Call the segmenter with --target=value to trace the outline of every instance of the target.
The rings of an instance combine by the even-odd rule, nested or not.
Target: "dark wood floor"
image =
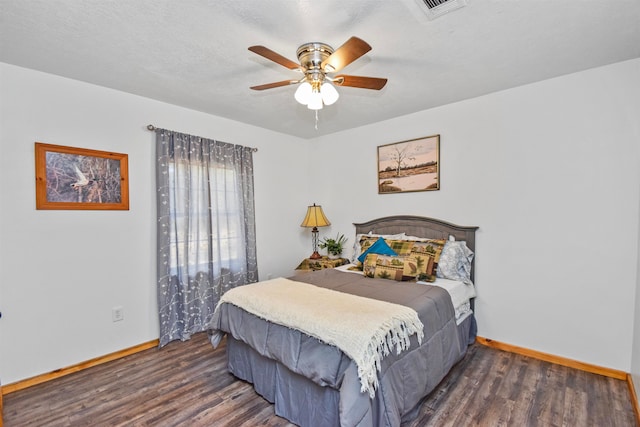
[[[293,426],[285,420],[274,415],[272,406],[253,391],[251,385],[238,380],[226,372],[226,359],[224,347],[214,350],[206,340],[206,334],[198,334],[187,342],[174,342],[160,350],[152,349],[4,396],[4,421],[6,427],[23,426],[255,426]],[[539,361],[475,344],[464,358],[422,404],[418,418],[407,426],[414,427],[437,426],[572,426],[623,427],[636,425],[626,382]]]

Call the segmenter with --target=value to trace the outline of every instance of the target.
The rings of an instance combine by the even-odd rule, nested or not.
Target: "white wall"
[[[299,225],[307,204],[307,174],[308,144],[294,138],[220,118],[108,89],[0,63],[0,189],[0,311],[0,380],[4,385],[155,339],[158,335],[155,284],[155,211],[154,134],[144,129],[148,124],[260,149],[254,156],[258,256],[261,275],[289,275],[304,251],[308,251],[309,237]],[[52,144],[126,153],[129,161],[130,211],[40,211],[35,209],[34,166],[34,145],[36,141]],[[111,308],[117,305],[124,306],[125,321],[112,323]],[[289,155],[301,161],[283,164]]]
[[[636,282],[635,307],[635,320],[633,332],[633,340],[631,374],[638,401],[638,405],[640,406],[640,384],[640,250],[639,248],[638,255],[637,275]],[[640,233],[638,239],[638,247],[640,248]],[[638,169],[640,169],[640,157],[638,160]],[[640,182],[637,190],[640,192]]]
[[[0,379],[4,385],[157,338],[155,283],[155,208],[153,166],[153,135],[144,128],[148,124],[260,148],[254,156],[259,268],[262,275],[288,275],[300,259],[310,252],[308,230],[299,227],[307,203],[320,202],[333,224],[320,235],[351,234],[354,222],[395,214],[425,215],[479,227],[477,247],[478,321],[481,335],[508,343],[629,372],[640,346],[633,338],[638,262],[639,175],[640,59],[533,84],[309,141],[305,141],[116,91],[0,63],[0,178],[0,311]],[[131,208],[130,212],[35,211],[33,148],[34,141],[129,153]],[[433,134],[441,134],[441,191],[384,195],[376,194],[376,146]],[[125,322],[111,323],[111,306],[124,305]],[[322,180],[323,185],[307,188],[311,178]],[[332,165],[324,171],[316,165]]]
[[[549,80],[426,111],[314,140],[315,158],[330,159],[334,172],[323,174],[326,205],[333,223],[331,232],[352,232],[351,223],[393,214],[427,215],[463,225],[478,225],[476,276],[479,295],[476,303],[479,335],[511,344],[628,372],[631,366],[636,284],[638,280],[639,171],[640,59]],[[377,195],[376,146],[434,134],[441,134],[441,191]]]

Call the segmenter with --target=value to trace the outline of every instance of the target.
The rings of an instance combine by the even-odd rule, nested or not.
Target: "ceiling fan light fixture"
[[[340,96],[335,85],[346,86],[365,89],[380,90],[385,86],[387,79],[361,76],[342,75],[334,77],[327,74],[338,72],[371,50],[371,46],[363,40],[353,36],[336,50],[326,44],[318,42],[305,43],[298,48],[297,53],[299,64],[298,64],[263,46],[258,45],[249,47],[249,50],[291,70],[302,72],[305,76],[299,80],[287,80],[249,87],[253,90],[264,90],[296,84],[300,85],[295,92],[294,97],[297,102],[316,112],[316,126],[317,124],[317,111],[336,102]],[[446,1],[467,1],[465,0],[436,0],[441,2]]]
[[[297,102],[304,105],[308,105],[311,98],[312,92],[312,87],[309,82],[305,81],[306,82],[301,83],[294,95]]]
[[[339,98],[339,93],[333,85],[328,82],[324,82],[321,86],[320,90],[323,101],[325,105],[331,105],[335,103]]]

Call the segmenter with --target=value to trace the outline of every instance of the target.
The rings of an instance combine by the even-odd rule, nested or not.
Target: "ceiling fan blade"
[[[285,81],[274,82],[272,83],[255,86],[250,87],[250,89],[257,90],[263,90],[268,89],[285,86],[299,83],[299,81],[295,80],[283,80]]]
[[[257,45],[259,46],[252,46],[248,48],[251,51],[285,67],[292,70],[297,70],[301,68],[300,64],[292,61],[269,49],[263,46]]]
[[[333,79],[333,83],[340,86],[345,86],[369,89],[378,90],[382,89],[387,83],[387,79],[385,78],[366,77],[362,76],[342,75],[338,75]]]
[[[337,72],[357,59],[372,49],[370,45],[361,39],[356,37],[352,37],[348,40],[321,63],[321,68],[326,72]]]

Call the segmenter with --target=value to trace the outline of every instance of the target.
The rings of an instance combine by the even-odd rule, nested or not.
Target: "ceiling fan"
[[[297,80],[286,80],[250,87],[254,90],[263,90],[296,84],[300,84],[295,94],[295,99],[302,104],[313,110],[323,109],[323,105],[330,105],[337,101],[339,94],[333,85],[379,90],[383,88],[387,82],[387,78],[382,78],[346,75],[329,75],[339,71],[371,50],[371,46],[360,38],[352,37],[336,50],[329,45],[318,42],[305,43],[297,49],[298,64],[263,46],[250,46],[249,50],[291,70],[301,72],[304,76]]]

